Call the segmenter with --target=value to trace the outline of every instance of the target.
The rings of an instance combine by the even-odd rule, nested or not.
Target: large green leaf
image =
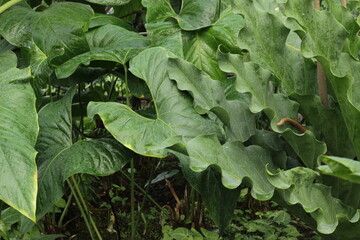
[[[249,50],[251,59],[253,62],[270,71],[281,81],[281,88],[288,96],[292,93],[305,94],[316,94],[316,66],[311,60],[303,58],[300,51],[301,40],[296,34],[284,26],[282,19],[274,14],[268,12],[255,6],[259,2],[244,0],[235,0],[236,6],[245,19],[246,27],[242,28],[239,34],[239,47]]]
[[[38,132],[38,126],[37,115],[35,107],[35,96],[30,84],[26,79],[31,78],[30,69],[27,68],[22,70],[15,68],[17,61],[16,57],[9,51],[0,56],[0,118],[2,119],[0,123],[0,199],[35,222],[36,199],[37,191],[37,170],[35,162],[35,157],[37,153],[34,148]]]
[[[206,207],[209,212],[210,216],[215,223],[219,228],[220,231],[223,231],[230,221],[233,215],[233,212],[239,197],[240,192],[240,188],[233,189],[229,189],[224,186],[221,181],[221,176],[219,172],[210,167],[202,172],[196,172],[192,171],[189,167],[189,157],[183,154],[177,153],[179,152],[174,152],[179,159],[181,168],[184,175],[186,179],[191,185],[195,189],[200,193]]]
[[[52,71],[51,64],[59,65],[68,59],[88,50],[88,46],[86,40],[83,28],[85,27],[93,13],[92,9],[88,6],[82,4],[69,2],[59,2],[53,4],[48,8],[43,11],[36,11],[25,5],[20,5],[12,8],[0,15],[0,33],[7,41],[16,46],[21,47],[27,54],[25,55],[31,66],[33,74],[39,77],[38,81],[45,83]]]
[[[273,169],[274,167],[271,160],[270,155],[267,151],[260,147],[254,145],[246,147],[240,142],[228,142],[223,145],[222,146],[215,136],[206,136],[202,135],[191,140],[186,143],[186,147],[190,158],[189,165],[191,169],[197,172],[203,171],[213,164],[221,168],[221,172],[222,182],[224,186],[230,189],[237,188],[247,177],[252,186],[251,193],[254,198],[261,200],[267,200],[271,198],[273,194],[274,188],[267,180],[265,167],[267,164],[269,168]]]
[[[243,26],[243,19],[241,15],[236,14],[229,8],[224,10],[220,15],[218,19],[207,28],[194,31],[183,31],[177,22],[173,21],[173,19],[168,19],[167,12],[161,12],[164,8],[163,6],[155,4],[146,4],[148,11],[163,14],[163,18],[149,18],[146,26],[150,38],[155,46],[161,46],[170,50],[178,56],[183,57],[188,61],[194,63],[196,67],[210,75],[213,79],[220,80],[224,80],[225,75],[219,68],[217,63],[216,52],[220,44],[228,51],[235,52],[240,52],[240,49],[236,45],[237,34]]]
[[[188,31],[196,30],[202,28],[209,26],[216,21],[219,16],[220,8],[220,0],[183,0],[181,9],[179,14],[175,17],[177,20],[181,29]]]
[[[210,111],[214,112],[224,123],[228,135],[227,137],[235,140],[246,141],[249,137],[255,133],[255,116],[248,109],[248,105],[243,102],[234,100],[232,101],[226,101],[224,84],[218,81],[212,79],[206,74],[198,69],[192,64],[181,59],[177,58],[175,59],[169,59],[168,69],[168,73],[171,79],[175,80],[179,89],[187,91],[191,94],[194,99],[194,106],[196,111],[200,114],[206,114]]]
[[[355,183],[360,184],[360,162],[351,159],[332,156],[321,156],[320,158],[322,162],[326,164],[319,167],[319,169],[322,173],[338,177],[345,180]]]
[[[319,183],[314,183],[314,180],[319,174],[311,169],[298,167],[285,171],[280,171],[274,174],[269,172],[268,179],[276,188],[283,190],[278,190],[282,198],[290,205],[301,204],[304,210],[312,216],[317,221],[317,230],[322,233],[327,234],[333,233],[339,223],[339,219],[345,218],[352,223],[359,221],[359,212],[355,209],[343,205],[339,199],[332,197],[331,192],[331,188]]]
[[[315,134],[318,136],[322,136],[327,145],[328,153],[333,155],[346,157],[353,158],[356,154],[350,138],[343,118],[341,112],[338,108],[325,108],[321,103],[319,97],[314,95],[310,96],[304,96],[294,95],[291,97],[300,103],[300,110],[305,119],[306,119],[307,125],[311,125]]]
[[[317,164],[317,157],[326,152],[326,146],[324,143],[317,140],[311,130],[301,134],[297,133],[286,126],[282,126],[280,127],[276,125],[282,118],[288,118],[297,119],[298,104],[281,94],[275,94],[270,81],[271,74],[270,72],[251,62],[243,62],[241,55],[227,54],[219,53],[220,65],[221,69],[227,72],[235,73],[237,77],[236,87],[239,92],[244,93],[251,93],[251,99],[249,108],[254,114],[263,110],[271,121],[271,126],[272,130],[282,134],[307,167],[314,168]]]
[[[88,43],[90,47],[90,51],[76,56],[63,64],[56,69],[56,74],[58,78],[65,78],[69,76],[82,64],[89,65],[91,61],[97,60],[118,62],[116,63],[124,64],[144,49],[148,47],[148,40],[139,34],[115,25],[105,25],[87,34]]]
[[[142,4],[148,9],[146,19],[147,23],[162,22],[166,21],[169,18],[175,18],[177,21],[181,29],[188,31],[191,31],[207,27],[216,21],[219,16],[220,8],[220,0],[184,0],[179,14],[175,13],[173,9],[169,0],[154,1],[148,0],[142,0]]]
[[[38,141],[36,146],[39,151],[38,159],[39,165],[39,190],[37,206],[37,217],[42,217],[64,193],[63,182],[69,177],[77,173],[85,173],[95,175],[109,175],[121,169],[128,161],[131,157],[131,153],[116,141],[112,139],[98,139],[90,141],[79,141],[72,145],[72,127],[71,108],[72,98],[75,92],[75,88],[71,88],[64,98],[56,102],[47,104],[39,113],[40,131]]]
[[[146,118],[139,115],[123,104],[92,102],[88,105],[88,113],[89,117],[99,114],[108,130],[112,133],[114,137],[124,145],[134,151],[143,155],[162,157],[166,156],[166,152],[161,146],[161,149],[155,149],[158,145],[162,146],[163,141],[176,136],[180,136],[186,139],[195,137],[201,134],[216,134],[221,138],[223,138],[220,128],[216,123],[201,116],[193,109],[192,99],[187,94],[183,93],[177,88],[175,83],[170,79],[166,68],[169,57],[174,57],[174,55],[162,48],[152,48],[144,51],[134,58],[130,64],[130,71],[139,78],[144,79],[149,88],[154,102],[157,115],[155,119]]]
[[[298,34],[305,35],[302,45],[302,52],[305,57],[315,57],[320,61],[324,68],[327,76],[331,84],[338,102],[351,140],[358,155],[360,151],[360,122],[356,120],[360,118],[360,98],[358,92],[360,84],[360,62],[355,59],[348,54],[342,52],[349,35],[344,26],[328,11],[314,11],[311,1],[307,1],[289,0],[286,6],[286,14],[295,19],[303,26],[303,30]],[[306,16],[298,13],[307,12]]]

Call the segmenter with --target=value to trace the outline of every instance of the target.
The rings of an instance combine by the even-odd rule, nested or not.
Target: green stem
[[[80,112],[80,116],[79,129],[82,134],[84,133],[84,123],[83,118],[84,118],[82,110],[81,94],[81,85],[79,82],[78,87],[78,97]]]
[[[18,3],[22,1],[23,0],[12,0],[6,3],[1,6],[0,7],[0,14],[9,8]]]
[[[135,199],[134,194],[135,182],[134,165],[134,161],[132,157],[130,161],[131,175],[131,180],[130,184],[131,188],[131,240],[135,240],[136,231],[135,214]]]
[[[118,79],[118,77],[116,77],[112,80],[112,84],[110,92],[108,97],[108,101],[110,101],[115,88],[116,83]]]
[[[70,206],[72,199],[74,195],[74,194],[72,191],[68,199],[64,209],[61,215],[59,220],[58,225],[59,226],[61,227],[65,216]]]
[[[70,177],[75,187],[75,189],[77,193],[81,203],[83,207],[85,212],[86,212],[89,219],[93,228],[94,229],[97,236],[99,240],[102,240],[102,238],[95,223],[92,218],[87,207],[87,205],[84,199],[77,183],[74,177],[75,176],[72,176]]]
[[[149,195],[147,195],[147,198],[161,211],[164,209]],[[140,186],[135,182],[134,181],[134,185],[145,195],[146,195],[146,191]],[[124,171],[120,169],[121,174],[123,174],[127,179],[131,181],[131,179]]]
[[[50,98],[50,102],[53,102],[52,89],[51,84],[51,80],[49,80],[48,87],[48,93]]]
[[[141,215],[147,199],[149,190],[150,190],[151,183],[151,179],[153,178],[154,173],[157,169],[160,164],[161,160],[160,158],[160,161],[155,168],[153,166],[151,169],[150,175],[148,181],[147,180],[147,185],[145,191],[145,192],[140,209],[138,212],[138,214],[137,218],[136,223],[138,223],[140,219],[140,215]]]
[[[126,102],[127,106],[131,107],[130,104],[129,88],[128,87],[128,69],[126,65],[127,64],[123,64],[124,70],[125,86],[126,84],[125,88],[126,96]]]
[[[76,201],[78,207],[82,215],[89,233],[92,240],[96,240],[95,236],[94,235],[91,227],[88,220],[87,215],[86,215],[81,203],[77,195],[76,194],[75,190],[72,184],[69,180],[66,180],[73,194]]]

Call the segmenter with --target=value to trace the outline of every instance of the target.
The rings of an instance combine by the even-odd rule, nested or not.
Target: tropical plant
[[[42,218],[64,194],[64,181],[72,190],[89,228],[93,227],[92,238],[101,238],[86,208],[75,174],[84,173],[99,176],[110,175],[130,163],[132,183],[131,189],[132,219],[134,223],[134,154],[158,158],[176,156],[187,181],[200,193],[212,219],[222,232],[231,220],[242,184],[251,188],[251,194],[255,199],[276,201],[329,239],[356,239],[359,234],[360,154],[360,17],[360,1],[349,1],[345,7],[335,0],[323,0],[320,10],[316,9],[312,0],[178,0],[141,0],[35,1],[0,1],[0,92],[0,199],[34,222]],[[318,96],[317,77],[317,63],[321,66],[327,78],[328,93],[321,84],[322,99]],[[135,108],[131,101],[148,99],[146,110]],[[136,238],[133,225],[132,238]],[[324,95],[329,104],[324,103]]]

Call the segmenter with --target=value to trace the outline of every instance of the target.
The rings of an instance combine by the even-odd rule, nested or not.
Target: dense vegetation
[[[87,233],[77,239],[102,239],[101,221],[110,221],[104,227],[119,239],[159,238],[151,235],[162,222],[163,239],[217,239],[221,236],[228,239],[298,239],[302,234],[313,233],[306,227],[299,233],[300,225],[306,224],[326,239],[357,239],[360,234],[360,94],[360,1],[323,0],[316,10],[313,0],[116,0],[41,1],[0,0],[0,239],[55,239],[80,230],[70,226],[79,210]],[[267,206],[247,212],[246,207],[263,202]],[[160,193],[165,191],[169,194],[162,199],[151,192],[157,188]],[[107,215],[95,214],[96,209],[104,209]],[[173,198],[177,206],[170,206],[168,200]],[[255,221],[254,213],[261,217]],[[265,228],[271,222],[273,227]]]

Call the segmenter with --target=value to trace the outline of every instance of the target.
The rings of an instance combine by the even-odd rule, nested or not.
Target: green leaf
[[[47,104],[39,113],[40,132],[37,144],[37,149],[39,149],[39,155],[38,159],[39,165],[39,187],[37,215],[40,218],[47,212],[64,193],[63,182],[69,177],[78,173],[85,173],[95,175],[109,175],[121,169],[128,161],[131,157],[131,153],[113,139],[98,139],[90,141],[79,141],[72,145],[72,129],[71,108],[72,98],[75,92],[75,88],[71,88],[64,98],[56,102]]]
[[[282,134],[307,167],[315,168],[317,164],[317,157],[326,152],[326,145],[315,138],[314,134],[310,131],[300,134],[285,126],[280,127],[276,125],[282,118],[288,118],[297,119],[298,104],[281,94],[274,93],[270,79],[271,75],[270,72],[251,62],[244,62],[240,55],[218,53],[220,68],[226,72],[235,73],[237,77],[236,87],[239,92],[244,93],[251,93],[251,99],[249,107],[251,112],[256,113],[261,111],[265,112],[267,116],[271,121],[271,126],[272,130]]]
[[[31,78],[30,71],[28,68],[22,70],[15,68],[17,60],[15,56],[11,52],[7,52],[0,57],[0,110],[0,118],[2,119],[0,123],[0,198],[10,206],[14,208],[33,221],[35,221],[36,198],[37,192],[37,170],[35,162],[35,157],[37,153],[34,148],[38,132],[38,126],[37,115],[35,107],[35,96],[30,83],[25,80]]]
[[[169,0],[154,1],[146,0],[142,0],[142,4],[147,8],[147,14],[146,19],[147,23],[164,22],[169,18],[175,18],[178,23],[180,28],[187,31],[192,31],[207,27],[209,26],[217,20],[219,16],[220,6],[219,0],[184,0],[179,14],[176,14],[171,5]]]
[[[221,176],[218,171],[210,167],[202,172],[196,172],[192,171],[189,167],[189,156],[176,152],[174,152],[179,159],[181,168],[184,175],[186,179],[191,185],[194,189],[200,193],[202,198],[211,218],[214,222],[221,232],[227,227],[233,215],[234,209],[236,206],[240,193],[240,188],[233,189],[229,189],[224,186],[221,181]]]
[[[138,153],[143,155],[161,157],[167,156],[164,148],[165,140],[170,139],[180,142],[173,137],[179,136],[185,140],[192,138],[201,134],[216,134],[221,138],[223,138],[220,128],[216,123],[202,117],[192,108],[192,98],[179,90],[174,82],[169,78],[166,66],[170,57],[174,57],[171,53],[161,48],[152,48],[144,51],[134,58],[130,64],[130,71],[139,78],[144,79],[148,86],[154,102],[157,115],[155,119],[146,118],[136,113],[123,104],[111,103],[90,102],[88,106],[88,116],[91,117],[98,113],[103,121],[105,126],[115,138],[125,146]],[[176,144],[172,141],[170,145]]]
[[[17,57],[15,53],[11,51],[7,51],[5,52],[0,54],[0,74],[1,74],[12,68],[16,68],[17,64]]]
[[[327,165],[323,165],[318,168],[322,173],[333,176],[355,183],[360,184],[360,162],[351,159],[332,156],[320,156],[319,159]]]
[[[159,0],[155,1],[149,0],[142,0],[142,5],[147,8],[146,18],[146,22],[149,23],[157,23],[164,22],[169,18],[174,17],[176,14],[171,5],[169,0]]]
[[[240,12],[244,16],[246,27],[242,28],[239,34],[239,47],[249,50],[251,59],[253,62],[270,71],[280,80],[281,84],[280,86],[284,93],[288,95],[293,93],[304,94],[316,94],[316,65],[310,60],[303,58],[300,51],[301,40],[296,34],[285,27],[281,19],[277,16],[261,9],[255,6],[258,1],[238,0],[235,3]]]
[[[97,4],[102,5],[104,5],[109,6],[107,5],[114,6],[118,6],[127,4],[132,1],[130,0],[85,0],[88,2]]]
[[[181,29],[188,31],[191,31],[203,28],[209,26],[216,21],[219,16],[220,6],[220,0],[183,0],[181,9],[179,14],[175,17],[177,20]]]
[[[255,145],[247,147],[244,147],[241,142],[228,142],[223,145],[222,146],[215,136],[199,136],[185,143],[190,158],[189,163],[190,168],[194,171],[199,172],[204,170],[210,166],[215,165],[220,167],[222,175],[222,182],[224,186],[230,189],[233,189],[237,187],[242,183],[244,178],[248,178],[250,181],[252,186],[251,193],[254,198],[261,200],[267,200],[271,198],[273,194],[274,188],[268,181],[265,174],[265,165],[268,165],[270,169],[274,167],[268,152],[260,147]]]
[[[344,26],[328,11],[315,11],[311,1],[306,1],[290,0],[286,6],[286,11],[287,15],[297,20],[302,25],[304,30],[298,34],[305,35],[302,45],[302,52],[305,57],[316,57],[321,63],[325,70],[328,79],[333,89],[347,127],[347,131],[358,155],[360,151],[360,138],[358,137],[360,133],[360,122],[355,120],[360,117],[360,98],[358,92],[360,84],[360,62],[356,60],[348,54],[342,52],[349,35]],[[306,17],[298,13],[307,12]],[[346,22],[341,21],[348,26]]]
[[[204,29],[200,29],[196,31],[183,31],[179,25],[179,22],[175,22],[169,15],[174,16],[175,12],[170,14],[168,11],[161,12],[164,10],[164,6],[153,3],[146,3],[148,13],[158,13],[155,18],[149,18],[146,25],[146,28],[152,41],[154,46],[161,46],[170,50],[179,57],[183,57],[188,61],[194,63],[196,67],[210,75],[214,79],[224,81],[225,75],[219,68],[216,56],[216,52],[220,44],[221,46],[228,51],[235,52],[240,52],[240,49],[236,45],[237,34],[244,24],[242,16],[235,13],[229,8],[220,13],[220,17],[208,27]],[[204,8],[201,12],[205,12],[208,10]]]
[[[268,179],[272,185],[279,189],[278,192],[283,199],[290,205],[300,204],[306,212],[310,214],[317,223],[317,230],[322,233],[327,234],[334,232],[339,223],[339,219],[344,218],[353,223],[359,221],[359,212],[355,209],[343,205],[339,199],[332,197],[331,192],[331,188],[319,183],[314,183],[315,178],[318,176],[318,173],[308,168],[297,167],[286,171],[279,171],[274,174],[268,172]]]
[[[313,129],[317,136],[323,136],[324,140],[326,143],[329,154],[351,158],[355,157],[356,154],[347,130],[341,111],[337,108],[326,108],[322,105],[318,96],[306,96],[292,95],[291,97],[300,103],[300,111],[306,120],[307,125],[311,125]]]
[[[301,50],[304,56],[308,58],[319,56],[327,59],[331,62],[336,62],[341,51],[345,40],[348,34],[345,28],[336,20],[334,16],[326,11],[320,11],[316,10],[311,0],[302,1],[300,0],[288,0],[286,6],[286,15],[297,20],[299,24],[305,27],[307,35],[302,42]]]
[[[229,117],[227,112],[222,105],[224,105],[225,101],[224,87],[221,82],[212,79],[201,71],[197,69],[194,65],[181,59],[178,58],[174,59],[169,59],[168,70],[169,77],[174,80],[175,80],[179,89],[188,91],[194,99],[194,107],[196,111],[200,114],[204,114],[212,111],[225,123],[229,123]]]
[[[89,27],[89,28],[93,28],[103,26],[108,24],[113,25],[115,25],[126,29],[131,31],[132,29],[131,25],[121,19],[114,16],[113,15],[103,14],[96,13],[90,20]]]
[[[90,51],[79,55],[67,61],[56,69],[56,74],[58,78],[65,78],[69,76],[82,64],[89,65],[91,61],[97,60],[118,62],[116,63],[124,64],[144,49],[148,47],[148,40],[139,34],[114,25],[105,25],[87,34],[88,43],[90,47]]]
[[[32,69],[33,74],[37,76],[40,83],[45,83],[52,71],[52,64],[57,65],[79,54],[87,51],[88,47],[83,29],[87,24],[93,13],[92,9],[88,6],[82,4],[69,2],[59,2],[53,4],[48,8],[41,12],[37,12],[26,5],[20,5],[12,8],[0,15],[0,34],[11,44],[22,48],[26,53],[26,59],[29,63]]]

